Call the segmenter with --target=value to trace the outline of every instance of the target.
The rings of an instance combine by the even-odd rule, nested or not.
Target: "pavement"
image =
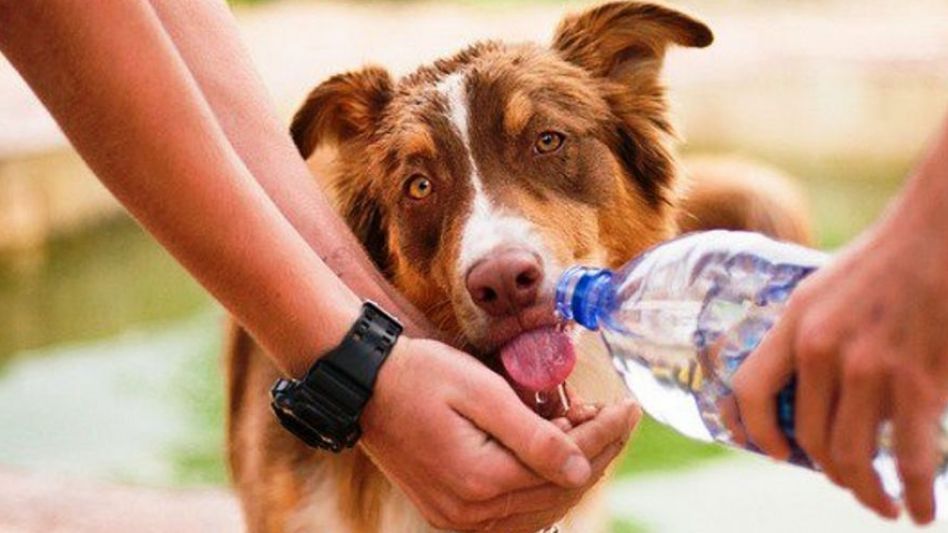
[[[774,464],[754,458],[742,457],[715,462],[686,471],[651,474],[613,483],[608,490],[608,509],[616,519],[629,521],[650,533],[890,533],[921,531],[904,518],[894,523],[884,521],[862,508],[846,493],[816,474],[794,467]],[[238,504],[231,493],[218,489],[167,490],[104,484],[52,475],[0,469],[0,533],[96,533],[126,531],[163,533],[238,532],[243,530]],[[948,523],[941,522],[924,529],[933,533],[948,531]]]
[[[166,490],[112,485],[14,470],[0,470],[0,533],[98,533],[121,532],[152,533],[236,533],[244,530],[238,504],[228,491],[213,489]]]
[[[917,531],[948,532],[948,522],[937,523],[923,530],[915,527],[906,517],[895,523],[885,521],[859,505],[848,492],[837,487],[820,475],[800,468],[744,455],[682,472],[650,474],[612,483],[609,494],[609,508],[615,518],[628,520],[651,533],[889,533]]]

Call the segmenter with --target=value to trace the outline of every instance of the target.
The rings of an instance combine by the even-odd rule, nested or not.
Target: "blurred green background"
[[[6,150],[0,153],[0,464],[158,486],[215,485],[227,483],[223,457],[222,373],[219,359],[225,315],[169,256],[108,200],[57,135],[22,149],[12,149],[20,134],[14,127]],[[728,153],[761,160],[797,176],[810,205],[820,247],[838,248],[874,219],[898,189],[946,108],[948,83],[943,2],[920,2],[910,9],[896,2],[694,0],[685,4],[709,20],[719,39],[709,51],[676,51],[669,56],[668,77],[684,137],[683,154]],[[346,4],[241,0],[233,2],[248,44],[283,113],[289,113],[309,88],[329,74],[373,60],[402,71],[479,37],[542,38],[571,2],[466,1],[461,3],[353,2]],[[620,470],[622,476],[691,467],[727,454],[719,448],[692,443],[648,421],[640,429]],[[0,83],[0,115],[21,112],[40,126],[21,130],[43,140],[44,119],[32,114],[21,83]],[[55,216],[82,203],[84,196],[97,199],[83,216]],[[320,38],[313,23],[333,17],[337,33]],[[9,66],[0,63],[0,81],[11,78]],[[635,530],[629,523],[616,530]]]

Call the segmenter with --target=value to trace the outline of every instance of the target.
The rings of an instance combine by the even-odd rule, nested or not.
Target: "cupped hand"
[[[380,373],[375,392],[363,415],[362,446],[392,482],[401,488],[433,527],[463,531],[537,531],[558,521],[598,479],[622,448],[638,418],[638,409],[626,403],[588,414],[576,428],[567,421],[548,422],[531,411],[517,397],[505,380],[469,355],[437,342],[401,337]]]
[[[938,458],[937,429],[948,394],[948,238],[931,221],[906,213],[889,218],[839,255],[833,262],[804,281],[794,293],[782,318],[734,376],[734,391],[747,438],[771,456],[784,460],[790,453],[789,446],[776,425],[775,396],[795,372],[797,376],[796,438],[802,448],[836,483],[849,488],[862,503],[888,518],[898,517],[899,509],[885,492],[872,465],[881,423],[891,420],[894,449],[907,507],[916,523],[933,521],[935,507],[933,485]]]
[[[510,509],[513,514],[486,527],[482,530],[500,533],[532,533],[557,522],[586,495],[587,491],[593,487],[605,474],[610,464],[622,451],[632,430],[641,418],[641,408],[630,399],[624,403],[603,407],[584,405],[571,409],[565,417],[556,419],[552,422],[572,437],[591,461],[593,473],[588,482],[581,487],[565,490],[549,483],[532,491],[530,495],[521,499],[525,504],[521,509]]]

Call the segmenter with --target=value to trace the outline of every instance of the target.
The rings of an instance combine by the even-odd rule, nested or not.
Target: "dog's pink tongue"
[[[554,328],[541,328],[521,334],[501,348],[500,354],[503,365],[510,379],[518,386],[534,392],[549,390],[563,383],[574,368],[576,356],[571,339],[564,333]]]

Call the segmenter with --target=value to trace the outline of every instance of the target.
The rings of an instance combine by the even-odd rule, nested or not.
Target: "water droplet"
[[[557,391],[564,411],[568,411],[570,408],[570,403],[568,397],[566,393],[565,382],[557,387]]]

